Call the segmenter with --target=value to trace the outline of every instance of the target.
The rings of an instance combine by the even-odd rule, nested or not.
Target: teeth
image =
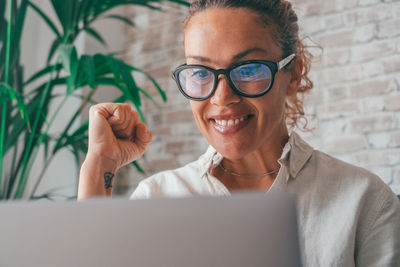
[[[225,126],[229,126],[227,127],[234,125],[235,125],[245,120],[245,117],[242,117],[234,120],[233,119],[227,120],[215,120],[215,121],[218,125]]]

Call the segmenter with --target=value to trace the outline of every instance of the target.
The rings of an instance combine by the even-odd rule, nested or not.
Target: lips
[[[214,116],[210,118],[210,122],[214,129],[218,132],[222,134],[231,134],[236,132],[245,127],[249,122],[253,115],[249,114],[245,115],[222,115]]]

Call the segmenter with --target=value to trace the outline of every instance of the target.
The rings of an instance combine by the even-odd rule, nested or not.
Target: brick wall
[[[294,5],[299,17],[302,37],[310,37],[304,40],[311,46],[314,42],[322,46],[323,50],[316,48],[310,48],[315,57],[311,74],[315,87],[305,100],[305,109],[311,126],[315,128],[312,132],[301,133],[313,146],[348,162],[367,168],[380,176],[396,193],[400,194],[400,1],[381,0],[295,0]],[[168,97],[168,102],[163,104],[155,88],[141,76],[137,77],[159,104],[158,108],[148,100],[143,104],[147,122],[154,135],[154,140],[141,163],[147,174],[142,176],[132,168],[121,170],[119,183],[120,193],[126,193],[126,188],[133,188],[140,179],[158,171],[178,167],[195,159],[206,150],[207,144],[195,125],[187,100],[179,93],[170,75],[173,68],[184,62],[182,24],[186,12],[185,8],[169,5],[166,12],[156,12],[138,8],[125,11],[135,18],[138,28],[129,34],[126,46],[128,51],[127,58],[132,64],[143,68],[156,78],[165,90]]]

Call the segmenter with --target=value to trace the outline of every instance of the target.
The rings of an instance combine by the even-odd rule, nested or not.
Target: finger
[[[135,128],[138,123],[140,123],[139,118],[137,112],[131,109],[130,110],[126,112],[124,116],[125,120],[123,124],[116,126],[118,127],[113,127],[113,129],[117,137],[131,139],[134,137],[135,133]]]
[[[152,139],[152,133],[149,131],[144,123],[138,123],[136,126],[135,139],[135,143],[143,149],[146,149],[147,147],[150,143]]]
[[[127,127],[123,125],[126,124],[126,113],[130,111],[131,109],[131,107],[126,105],[127,104],[121,104],[114,110],[112,112],[111,116],[107,118],[108,121],[114,130],[116,130]]]

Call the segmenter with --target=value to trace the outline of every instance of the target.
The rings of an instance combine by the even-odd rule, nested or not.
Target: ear
[[[303,69],[303,62],[297,58],[295,58],[291,64],[289,71],[290,73],[290,81],[288,85],[287,94],[288,97],[292,96],[296,94],[300,86],[301,80],[301,76]]]

